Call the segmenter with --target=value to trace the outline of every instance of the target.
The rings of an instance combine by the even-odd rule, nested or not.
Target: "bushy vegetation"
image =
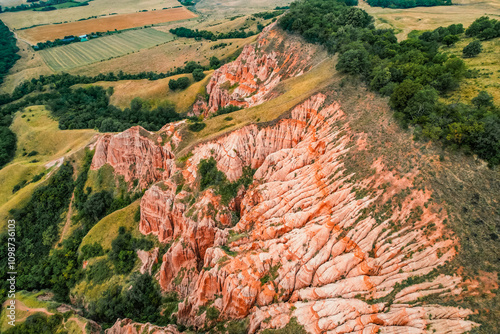
[[[210,159],[202,159],[198,165],[198,172],[200,180],[200,190],[204,190],[210,187],[214,187],[217,194],[221,195],[221,202],[227,205],[237,194],[238,190],[242,187],[248,187],[253,181],[254,170],[248,166],[243,168],[243,174],[241,178],[233,182],[228,181],[224,173],[217,168],[217,163],[213,157],[208,158]]]
[[[3,81],[3,78],[10,69],[20,57],[17,53],[19,50],[16,44],[16,39],[14,35],[4,23],[0,19],[0,85]]]
[[[482,40],[487,40],[495,38],[500,36],[500,21],[494,19],[490,19],[486,15],[475,20],[469,27],[465,32],[466,36],[470,37],[474,37],[478,38]]]
[[[142,275],[134,273],[127,287],[119,286],[113,286],[104,292],[102,298],[95,302],[90,303],[86,316],[102,324],[103,328],[109,328],[119,318],[130,318],[135,321],[144,323],[151,322],[160,325],[166,325],[170,323],[175,323],[175,318],[171,318],[171,314],[176,311],[178,302],[176,296],[170,296],[162,299],[160,288],[154,278],[146,274]],[[167,307],[163,315],[160,315],[160,307],[165,304]]]
[[[192,72],[192,73],[194,81],[200,81],[205,78],[205,75],[202,69],[197,69]]]
[[[439,6],[452,5],[452,0],[367,0],[368,4],[374,7],[403,8],[424,7]]]
[[[104,253],[102,246],[98,243],[92,243],[94,244],[89,244],[82,246],[81,251],[82,255],[82,259],[85,260],[95,257],[101,256],[105,254]]]
[[[196,121],[196,122],[191,123],[188,125],[188,129],[193,132],[198,132],[202,130],[206,127],[206,123],[200,121]]]
[[[18,274],[16,283],[19,290],[24,289],[28,290],[54,287],[58,283],[51,277],[53,272],[62,269],[59,273],[64,276],[66,268],[50,263],[49,253],[58,237],[58,225],[61,221],[61,214],[68,206],[74,184],[73,177],[73,167],[68,163],[64,163],[46,185],[36,189],[31,198],[24,207],[11,212],[12,217],[16,222],[16,229],[18,242],[16,251],[17,269]],[[0,237],[1,242],[0,249],[7,254],[7,233],[5,232]],[[6,272],[2,270],[2,293],[5,293]],[[0,258],[0,264],[7,268],[7,257]],[[72,262],[71,267],[77,264]]]
[[[218,109],[215,115],[221,115],[231,113],[235,111],[241,110],[242,108],[242,107],[229,104],[229,105],[226,106]]]
[[[268,20],[276,17],[284,13],[285,10],[283,9],[277,9],[277,10],[265,12],[256,13],[252,15],[253,17],[257,18],[261,18],[264,20]]]
[[[133,238],[130,232],[126,232],[124,227],[119,227],[119,234],[112,242],[112,248],[108,255],[114,266],[115,270],[118,274],[127,274],[133,269],[137,256],[136,251],[137,249],[150,250],[153,246],[152,242],[146,239],[141,239]]]
[[[463,48],[463,56],[467,58],[475,57],[476,56],[481,53],[482,49],[482,45],[479,41],[475,40],[477,41],[473,41]]]
[[[181,78],[169,80],[169,88],[172,90],[183,90],[190,86],[190,81],[188,77],[181,77]]]
[[[7,164],[8,162],[12,160],[15,154],[16,146],[17,139],[15,134],[11,131],[9,127],[5,126],[0,126],[0,168]]]
[[[109,103],[109,97],[105,89],[99,86],[91,86],[87,88],[69,89],[61,89],[56,98],[47,101],[47,105],[59,122],[59,129],[75,129],[96,128],[103,132],[116,132],[123,131],[134,125],[140,125],[149,130],[157,131],[164,125],[173,121],[182,119],[175,111],[175,105],[167,103],[152,110],[149,105],[138,99],[133,100],[130,107],[122,110],[114,106]]]
[[[399,44],[392,30],[374,29],[373,18],[361,9],[347,6],[344,2],[334,0],[304,0],[292,3],[290,10],[278,22],[284,29],[301,34],[307,41],[323,44],[332,53],[340,53],[336,69],[342,72],[358,76],[368,84],[371,89],[383,95],[390,96],[390,103],[395,112],[396,117],[404,127],[414,125],[416,138],[425,138],[439,141],[453,148],[461,148],[465,151],[477,154],[491,165],[500,165],[500,110],[491,104],[467,105],[459,103],[447,105],[441,102],[438,98],[458,88],[461,79],[468,74],[465,64],[461,58],[447,55],[439,51],[440,46],[448,37],[462,34],[464,28],[460,25],[452,25],[421,34],[413,34]]]
[[[48,317],[44,314],[40,313],[36,313],[28,317],[27,317],[25,321],[15,326],[10,328],[3,333],[6,334],[43,334],[64,333],[59,331],[62,324],[63,316],[59,314],[56,314]]]
[[[263,334],[306,334],[307,332],[302,325],[300,325],[295,317],[292,317],[289,322],[285,327],[278,329],[267,329],[263,331]]]

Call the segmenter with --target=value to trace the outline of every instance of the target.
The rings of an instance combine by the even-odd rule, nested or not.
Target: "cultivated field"
[[[152,28],[141,29],[126,31],[115,35],[98,38],[85,42],[75,43],[68,45],[46,49],[39,52],[49,67],[55,71],[59,71],[66,70],[86,65],[135,52],[141,49],[149,48],[173,40],[174,36],[172,34],[159,31]]]
[[[115,15],[107,17],[62,24],[41,26],[23,30],[17,31],[18,37],[27,41],[33,44],[50,40],[54,40],[58,38],[63,38],[68,35],[77,35],[88,34],[94,32],[102,32],[128,29],[148,25],[194,18],[195,14],[183,7],[169,9],[156,11],[119,15]]]
[[[359,0],[359,6],[372,15],[377,18],[376,23],[377,28],[394,28],[399,32],[397,36],[399,40],[403,40],[413,30],[428,30],[435,29],[441,26],[446,26],[457,23],[461,23],[466,27],[470,25],[474,20],[483,15],[489,15],[492,17],[496,17],[500,16],[500,1],[492,0],[452,0],[455,5],[449,6],[419,7],[408,9],[395,9],[376,7],[370,7],[365,1]]]
[[[276,0],[272,1],[262,0],[229,0],[225,1],[215,0],[204,0],[197,3],[195,7],[196,11],[213,18],[232,17],[238,15],[242,15],[265,11],[274,9],[277,6],[285,6],[290,4],[293,0]]]
[[[46,12],[34,11],[9,12],[0,14],[0,19],[12,29],[18,29],[40,25],[45,25],[49,24],[70,22],[95,16],[105,16],[113,13],[118,14],[135,13],[144,10],[160,10],[164,8],[168,8],[179,5],[178,0],[122,0],[118,1],[114,0],[92,0],[88,6],[76,7]],[[5,6],[15,5],[10,3],[4,5],[4,1],[14,2],[18,0],[1,0],[0,5]]]
[[[17,40],[17,45],[19,49],[18,53],[21,57],[10,70],[4,79],[4,83],[0,87],[0,94],[5,93],[11,94],[15,87],[22,82],[41,75],[49,75],[54,72],[48,67],[39,53],[34,51],[31,45],[21,40]]]
[[[193,60],[198,61],[203,65],[208,65],[210,56],[215,56],[221,59],[228,56],[237,51],[237,49],[255,40],[256,35],[245,39],[219,40],[214,42],[206,41],[196,41],[193,39],[177,39],[171,42],[160,45],[160,46],[142,50],[138,52],[109,60],[92,64],[88,66],[76,68],[70,71],[71,74],[90,75],[95,75],[99,73],[116,72],[122,70],[128,73],[138,73],[144,71],[166,72],[176,67],[181,67],[185,65],[185,62]],[[233,44],[227,47],[211,50],[210,47],[223,42]]]

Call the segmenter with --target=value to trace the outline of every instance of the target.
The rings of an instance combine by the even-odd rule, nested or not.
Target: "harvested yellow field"
[[[495,17],[500,15],[500,2],[492,0],[452,0],[455,5],[449,6],[421,7],[406,9],[395,9],[376,7],[370,7],[365,1],[359,0],[359,6],[377,19],[376,24],[377,28],[394,28],[399,32],[397,36],[399,40],[403,40],[413,30],[432,30],[442,26],[461,23],[466,27],[470,25],[475,19],[484,15],[488,15]]]
[[[460,89],[453,93],[448,102],[455,102],[470,103],[472,98],[476,97],[479,91],[484,90],[493,96],[495,105],[500,105],[500,37],[492,40],[482,42],[483,51],[478,56],[471,58],[465,58],[464,60],[470,70],[477,70],[479,73],[476,78],[466,78],[461,82]],[[467,38],[455,43],[457,44],[450,48],[443,47],[443,51],[462,57],[462,51],[465,46],[473,40],[472,38]]]
[[[23,39],[33,44],[46,41],[64,38],[64,36],[89,34],[93,32],[103,32],[128,29],[148,25],[187,19],[197,17],[194,13],[183,7],[175,8],[162,10],[110,16],[106,17],[62,24],[41,26],[28,29],[21,30],[17,32],[18,37]]]
[[[12,29],[18,29],[42,25],[58,23],[64,23],[95,17],[107,16],[111,14],[120,14],[135,13],[144,10],[160,10],[164,8],[169,8],[180,5],[177,0],[143,0],[139,1],[133,0],[122,0],[118,1],[112,0],[94,0],[89,2],[88,6],[75,7],[50,11],[31,11],[9,12],[0,14],[0,19]],[[10,6],[13,4],[2,4],[2,6]]]
[[[205,94],[205,87],[210,77],[211,71],[206,71],[206,77],[202,80],[191,84],[187,89],[180,91],[171,91],[168,86],[168,82],[172,79],[177,79],[181,77],[187,77],[192,80],[192,74],[183,74],[153,81],[147,80],[125,80],[113,82],[98,82],[94,84],[106,88],[113,87],[114,91],[110,99],[110,103],[118,107],[123,108],[129,107],[132,100],[137,97],[149,102],[153,108],[166,101],[172,101],[176,106],[176,112],[185,112],[196,100],[197,94]]]

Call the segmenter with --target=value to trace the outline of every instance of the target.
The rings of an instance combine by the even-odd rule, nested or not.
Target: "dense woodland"
[[[367,0],[367,3],[371,6],[375,7],[402,8],[425,7],[435,6],[439,6],[452,5],[452,0]]]
[[[362,9],[349,6],[342,2],[334,0],[305,0],[292,3],[290,9],[279,21],[280,26],[289,31],[301,34],[309,42],[323,44],[330,52],[340,54],[336,69],[349,74],[359,76],[373,90],[390,97],[390,104],[403,127],[414,126],[415,137],[439,141],[453,149],[461,149],[466,152],[474,153],[492,165],[500,165],[500,109],[492,104],[493,98],[486,92],[480,92],[470,105],[461,103],[445,104],[440,98],[459,88],[460,82],[464,77],[473,75],[466,67],[462,59],[440,52],[440,45],[445,44],[450,45],[464,34],[464,28],[460,23],[420,34],[410,34],[409,38],[399,43],[392,30],[374,29],[373,18]],[[498,21],[482,17],[476,20],[465,33],[469,36],[493,37],[499,26]]]
[[[16,44],[16,40],[13,34],[5,24],[0,19],[0,84],[2,84],[5,76],[10,69],[20,57],[17,53],[19,50]],[[0,122],[0,168],[2,167],[13,158],[16,146],[16,136],[9,128],[10,122],[1,119]]]

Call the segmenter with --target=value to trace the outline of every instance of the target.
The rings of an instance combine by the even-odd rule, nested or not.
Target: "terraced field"
[[[99,38],[85,42],[77,43],[43,50],[39,52],[49,67],[55,71],[60,71],[67,70],[105,60],[121,56],[171,41],[174,37],[172,34],[159,31],[153,28],[142,29],[127,31],[115,35]]]

